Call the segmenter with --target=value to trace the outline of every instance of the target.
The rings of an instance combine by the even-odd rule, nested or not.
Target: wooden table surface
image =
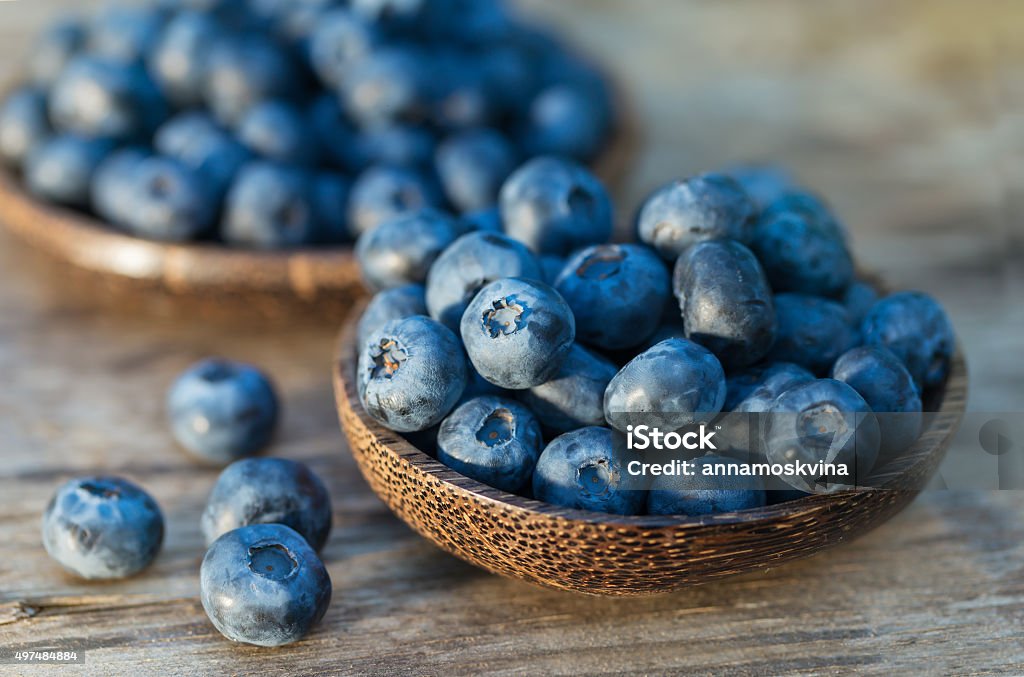
[[[928,491],[894,521],[855,542],[793,565],[655,598],[602,599],[552,592],[487,575],[440,552],[399,523],[365,487],[338,431],[328,379],[335,329],[256,330],[161,319],[104,315],[71,301],[36,257],[5,236],[0,247],[0,649],[60,644],[86,650],[86,663],[66,668],[70,674],[530,674],[706,673],[1021,674],[1024,670],[1024,493],[1004,491]],[[604,54],[631,89],[646,127],[647,143],[623,202],[629,210],[646,190],[673,176],[751,158],[779,158],[832,199],[854,232],[858,256],[897,285],[927,289],[948,305],[971,368],[971,409],[1024,412],[1024,262],[1020,218],[1024,172],[1022,4],[1009,0],[734,1],[576,0],[553,3],[531,0],[532,9],[550,15],[581,41]],[[337,524],[324,553],[336,591],[323,626],[295,646],[272,651],[230,644],[212,629],[199,605],[197,571],[203,552],[197,519],[217,473],[196,468],[174,445],[163,420],[163,394],[173,377],[193,360],[215,353],[264,365],[280,384],[286,408],[280,439],[272,453],[306,461],[329,482]],[[39,515],[56,486],[73,475],[116,472],[145,484],[165,509],[169,529],[164,549],[151,570],[122,584],[87,584],[71,579],[47,558],[39,542]],[[86,5],[69,0],[0,1],[0,76],[10,76],[31,32],[65,9]],[[38,674],[46,668],[0,665],[0,674]]]

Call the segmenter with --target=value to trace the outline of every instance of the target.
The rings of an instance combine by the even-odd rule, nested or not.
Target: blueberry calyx
[[[492,302],[492,308],[484,312],[482,320],[484,330],[493,338],[497,338],[501,335],[507,336],[515,333],[522,327],[525,320],[531,313],[531,309],[515,295],[511,295]]]

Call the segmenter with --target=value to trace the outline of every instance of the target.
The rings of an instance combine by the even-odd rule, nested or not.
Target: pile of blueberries
[[[822,200],[798,185],[781,169],[753,167],[700,175],[666,184],[647,198],[636,215],[637,243],[610,244],[614,214],[605,188],[586,168],[567,158],[543,156],[524,163],[501,187],[498,219],[472,227],[430,209],[412,210],[362,234],[356,248],[366,282],[378,291],[358,325],[358,395],[366,412],[458,472],[498,489],[566,507],[622,514],[699,515],[750,508],[794,498],[804,487],[774,490],[761,480],[718,472],[641,477],[628,472],[629,462],[645,458],[622,441],[633,425],[652,425],[667,433],[712,424],[730,415],[763,415],[750,434],[736,434],[742,425],[725,426],[713,453],[696,458],[697,468],[759,458],[779,464],[822,461],[853,466],[861,479],[916,441],[922,429],[922,394],[945,383],[956,341],[941,305],[924,293],[902,292],[880,298],[876,288],[856,277],[845,227]]]
[[[64,20],[44,32],[29,55],[26,80],[0,105],[0,162],[21,175],[28,190],[42,200],[94,214],[114,228],[142,238],[177,242],[201,240],[263,250],[346,243],[397,213],[431,206],[472,220],[489,220],[499,186],[520,161],[550,152],[590,163],[603,148],[614,124],[611,93],[600,72],[545,31],[510,14],[500,0],[157,0],[148,6],[114,7],[87,21]]]
[[[208,547],[200,569],[201,602],[214,626],[228,639],[261,646],[278,646],[299,640],[324,616],[332,598],[332,582],[318,552],[324,547],[332,526],[332,506],[325,484],[303,463],[280,458],[250,458],[270,444],[278,421],[279,402],[270,380],[253,366],[217,359],[199,362],[178,378],[168,393],[167,412],[173,434],[182,447],[206,465],[224,467],[210,495],[199,525]],[[157,503],[146,491],[129,481],[112,475],[75,478],[59,488],[45,509],[42,524],[43,543],[49,555],[74,575],[91,580],[114,580],[133,576],[148,567],[157,556],[164,539],[164,517]]]

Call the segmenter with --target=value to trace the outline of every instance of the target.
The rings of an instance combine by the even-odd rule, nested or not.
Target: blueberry
[[[265,162],[253,162],[242,168],[228,192],[222,226],[222,236],[226,242],[235,245],[268,250],[309,245],[318,236],[318,219],[308,176],[296,168]]]
[[[310,105],[307,115],[309,128],[318,145],[321,158],[328,164],[338,169],[349,171],[360,171],[365,165],[359,138],[352,124],[341,108],[335,96],[325,93],[315,98]]]
[[[647,487],[641,476],[628,473],[628,465],[634,461],[642,462],[642,456],[628,448],[623,439],[606,427],[585,427],[557,437],[548,444],[538,460],[533,479],[533,495],[539,500],[563,507],[626,515],[640,514],[643,510]]]
[[[863,398],[850,385],[831,379],[821,379],[794,386],[778,396],[761,422],[761,435],[768,460],[772,463],[785,464],[799,461],[812,465],[823,462],[846,465],[848,476],[826,475],[817,478],[800,475],[787,478],[788,482],[799,489],[823,488],[829,485],[853,485],[864,482],[877,460],[880,436],[878,421]]]
[[[656,426],[668,431],[677,430],[685,426],[710,421],[722,409],[726,395],[725,374],[719,361],[711,352],[698,344],[684,339],[668,339],[642,353],[627,364],[611,381],[604,395],[605,418],[611,426],[625,433],[630,425],[644,425]]]
[[[774,165],[753,164],[733,167],[724,172],[740,184],[753,202],[757,210],[761,211],[789,193],[796,185],[795,179],[789,171],[783,167]]]
[[[275,430],[279,415],[278,397],[269,378],[253,366],[219,359],[208,359],[193,365],[174,382],[167,395],[167,413],[173,434],[180,445],[199,459],[212,464],[224,466],[240,458],[253,455],[268,446]]]
[[[496,397],[484,396],[469,400],[457,408],[442,422],[437,439],[438,460],[461,474],[506,492],[518,493],[529,483],[543,444],[539,422],[528,408],[515,401]]]
[[[0,105],[0,162],[17,169],[21,169],[32,151],[46,141],[52,132],[48,117],[46,97],[45,93],[32,87],[23,87],[14,91]]]
[[[579,340],[595,347],[616,350],[638,345],[652,334],[660,322],[661,310],[670,294],[669,274],[664,264],[654,251],[645,246],[631,244],[591,245],[570,257],[554,285],[569,305],[575,316]]]
[[[740,368],[756,363],[768,353],[776,338],[776,320],[772,292],[761,265],[751,251],[740,243],[728,240],[698,242],[690,247],[677,259],[674,276],[674,291],[678,299],[687,338],[703,345],[714,353],[727,369]]]
[[[422,120],[427,116],[430,72],[427,67],[424,54],[418,49],[411,46],[389,45],[374,50],[357,61],[347,74],[346,80],[341,92],[346,109],[353,118],[366,126],[384,123]]]
[[[377,292],[372,298],[367,305],[360,319],[358,329],[358,345],[363,346],[371,335],[393,320],[398,320],[417,315],[427,315],[424,286],[420,284],[409,284]]]
[[[237,35],[218,41],[212,45],[207,59],[207,68],[203,87],[204,99],[216,118],[229,126],[239,123],[247,111],[260,101],[277,98],[287,98],[294,93],[300,82],[296,66],[286,52],[274,43],[256,35]]]
[[[450,202],[461,212],[472,212],[494,206],[503,183],[515,168],[516,156],[512,146],[500,133],[491,129],[476,129],[454,135],[445,140],[438,148],[436,163],[438,175]]]
[[[112,6],[97,15],[91,23],[88,34],[87,48],[92,54],[121,61],[127,63],[136,63],[144,60],[162,31],[165,17],[162,11],[157,7]]]
[[[610,134],[613,116],[610,101],[596,95],[592,90],[567,84],[556,84],[541,91],[531,103],[522,140],[530,155],[555,155],[573,158],[582,162],[589,162],[598,156]]]
[[[605,391],[618,370],[614,364],[605,358],[584,348],[578,344],[574,344],[564,361],[561,368],[552,379],[519,393],[521,400],[533,410],[545,427],[560,434],[583,427],[605,425],[603,403]]]
[[[184,11],[171,19],[147,59],[148,69],[164,96],[179,108],[198,106],[202,103],[206,62],[211,48],[221,37],[222,26],[211,15],[193,11]]]
[[[881,450],[884,455],[892,455],[904,451],[912,445],[920,435],[922,424],[922,404],[916,385],[903,363],[889,349],[878,346],[862,346],[846,352],[838,359],[833,368],[832,377],[849,385],[861,395],[875,414],[879,424],[881,436]]]
[[[499,198],[503,221],[508,235],[523,242],[539,254],[566,255],[583,246],[608,242],[612,234],[612,210],[607,191],[590,172],[572,161],[549,157],[540,157],[528,162],[513,173],[502,187]]]
[[[314,136],[309,121],[302,111],[290,103],[278,100],[268,100],[256,104],[246,112],[240,120],[238,127],[238,136],[241,141],[250,151],[267,159],[286,164],[309,166],[318,163],[319,139]]]
[[[855,280],[847,289],[841,300],[849,315],[852,325],[859,328],[868,313],[879,298],[878,291],[871,285],[863,281]]]
[[[311,198],[316,219],[318,232],[317,241],[326,244],[337,244],[351,241],[352,237],[348,227],[347,216],[348,199],[351,187],[348,179],[342,174],[326,171],[317,173],[312,177]]]
[[[300,535],[289,527],[277,524],[258,524],[240,528],[223,535],[206,552],[200,570],[200,590],[203,607],[215,628],[230,640],[261,646],[280,646],[300,640],[322,619],[331,601],[332,587],[328,572],[315,552]]]
[[[655,248],[665,259],[674,260],[690,245],[707,240],[726,238],[747,243],[752,220],[755,215],[755,206],[740,184],[728,176],[721,174],[703,174],[689,179],[676,181],[661,188],[648,198],[641,207],[636,220],[639,239]]]
[[[829,236],[845,241],[847,237],[846,228],[838,219],[830,207],[822,198],[815,194],[799,188],[792,187],[779,195],[763,208],[762,219],[771,219],[783,214],[796,214],[806,219]]]
[[[507,44],[493,43],[480,53],[478,57],[489,92],[495,106],[507,115],[517,117],[524,116],[538,89],[538,76],[532,56],[511,38]]]
[[[132,169],[132,177],[128,185],[130,210],[126,209],[122,217],[124,227],[137,236],[158,240],[180,242],[194,239],[210,230],[217,215],[218,205],[202,175],[189,169],[175,159],[161,156],[153,156],[140,160]]]
[[[410,124],[388,124],[364,130],[356,142],[357,148],[361,158],[367,163],[388,165],[401,167],[424,168],[433,162],[437,141],[433,132],[425,126]]]
[[[482,287],[500,278],[519,277],[540,280],[541,272],[538,262],[531,252],[521,243],[498,233],[486,232],[472,232],[462,236],[441,253],[432,266],[427,277],[426,292],[426,304],[431,316],[455,331],[459,330],[462,318],[469,304]]]
[[[469,304],[461,320],[461,335],[472,364],[486,380],[503,388],[521,390],[542,384],[556,375],[571,349],[575,336],[575,322],[571,309],[554,289],[542,282],[520,278],[505,278],[485,285]]]
[[[358,176],[352,187],[349,206],[349,223],[353,234],[357,236],[374,228],[381,223],[405,212],[418,210],[428,207],[441,207],[442,200],[435,186],[427,176],[413,169],[382,165],[377,165],[369,168]]]
[[[70,61],[74,57],[84,48],[87,37],[87,31],[80,21],[75,18],[66,18],[57,21],[46,29],[36,38],[28,57],[28,70],[33,83],[42,87],[52,86]]]
[[[96,168],[110,152],[111,146],[106,140],[92,139],[70,134],[65,134],[53,137],[36,147],[27,158],[24,171],[26,184],[30,192],[42,199],[71,207],[88,208],[90,204],[91,182]]]
[[[738,465],[737,460],[710,454],[694,460],[693,475],[659,475],[652,480],[647,501],[647,509],[650,514],[699,516],[733,512],[764,506],[767,501],[762,479],[756,476],[741,476],[729,473],[729,467]]]
[[[852,258],[842,238],[806,215],[793,210],[774,213],[769,210],[757,221],[751,247],[759,258],[774,289],[778,292],[793,292],[833,297],[841,295],[853,280],[854,272]]]
[[[59,488],[46,507],[42,521],[42,541],[49,555],[66,569],[82,578],[105,580],[125,578],[140,572],[151,564],[161,548],[164,534],[164,520],[158,505],[148,493],[131,482],[115,477],[84,477],[71,480]]]
[[[555,255],[544,255],[539,257],[539,262],[541,267],[542,275],[541,279],[549,284],[554,285],[567,263],[567,259],[561,256]]]
[[[201,174],[208,183],[210,190],[220,197],[224,194],[240,170],[251,158],[250,154],[234,137],[219,126],[208,114],[200,112],[184,112],[170,119],[157,130],[153,141],[156,152],[175,158],[188,168]]]
[[[109,223],[122,228],[127,228],[128,223],[135,215],[134,201],[137,197],[135,191],[136,170],[143,161],[150,157],[149,151],[136,147],[127,147],[115,151],[106,157],[97,167],[94,174],[90,191],[92,208],[95,212]]]
[[[471,52],[455,49],[443,49],[434,53],[431,61],[432,71],[432,83],[430,97],[429,119],[440,129],[453,131],[487,127],[495,121],[496,114],[483,67]]]
[[[865,344],[887,347],[904,363],[921,392],[942,385],[948,376],[955,346],[955,337],[948,317],[942,307],[935,299],[921,292],[908,291],[894,294],[883,299],[873,306],[861,325],[861,332]]]
[[[356,15],[348,7],[336,7],[321,15],[310,37],[310,60],[321,81],[331,87],[339,90],[345,87],[350,77],[353,67],[380,45],[383,40],[379,30]]]
[[[436,0],[349,0],[348,4],[354,14],[368,23],[391,35],[397,35],[414,33],[427,34],[444,5]],[[456,17],[445,17],[449,20]]]
[[[395,320],[372,333],[363,346],[359,357],[357,385],[361,402],[369,415],[385,426],[397,432],[413,432],[425,430],[440,422],[453,409],[465,389],[467,378],[466,362],[462,348],[453,332],[439,323],[421,315]]]
[[[473,231],[503,234],[504,228],[501,218],[500,211],[496,208],[487,209],[463,214],[460,219],[466,231]]]
[[[156,87],[142,67],[93,56],[82,55],[72,59],[54,84],[49,99],[51,120],[59,130],[91,137],[103,137],[115,140],[140,140],[148,137],[167,115],[167,109]]]
[[[857,344],[857,335],[851,326],[848,313],[842,305],[820,297],[797,294],[777,294],[775,298],[775,307],[778,326],[776,341],[768,356],[768,361],[797,363],[819,375],[826,374],[839,356]]]
[[[236,461],[222,471],[209,497],[201,519],[202,530],[208,546],[219,537],[232,530],[254,524],[280,524],[292,528],[303,537],[314,550],[320,551],[327,540],[332,524],[331,504],[327,490],[321,480],[304,463],[278,458],[254,458]]]
[[[441,253],[458,238],[462,231],[460,224],[451,217],[434,209],[428,208],[393,217],[361,235],[356,244],[355,254],[360,264],[364,281],[373,289],[385,289],[409,283],[421,283],[425,281],[431,266]]]
[[[730,412],[716,421],[719,431],[719,438],[724,446],[719,446],[763,460],[764,451],[759,432],[761,420],[779,395],[797,385],[815,380],[815,375],[801,366],[784,362],[778,362],[752,367],[727,377],[727,394],[724,411]]]

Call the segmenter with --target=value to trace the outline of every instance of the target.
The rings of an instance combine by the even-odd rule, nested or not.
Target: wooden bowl
[[[192,317],[224,317],[279,321],[306,320],[340,322],[355,302],[365,294],[351,246],[266,252],[237,249],[211,243],[173,244],[146,240],[116,231],[89,215],[38,201],[27,193],[16,176],[0,167],[0,226],[57,262],[58,283],[99,304],[133,312],[161,309],[162,313]],[[625,96],[619,96],[619,124],[593,168],[612,190],[623,182],[639,146],[639,130]]]
[[[357,361],[356,340],[358,313],[353,314],[342,332],[333,374],[338,415],[354,456],[369,485],[400,519],[446,551],[488,571],[552,588],[592,594],[623,596],[668,592],[681,587],[782,564],[848,540],[879,526],[908,505],[939,465],[965,411],[967,385],[965,360],[958,351],[945,389],[928,397],[928,425],[914,446],[875,477],[882,489],[813,496],[762,508],[696,518],[685,516],[620,516],[563,508],[502,492],[453,471],[369,417],[360,404],[354,379]]]

